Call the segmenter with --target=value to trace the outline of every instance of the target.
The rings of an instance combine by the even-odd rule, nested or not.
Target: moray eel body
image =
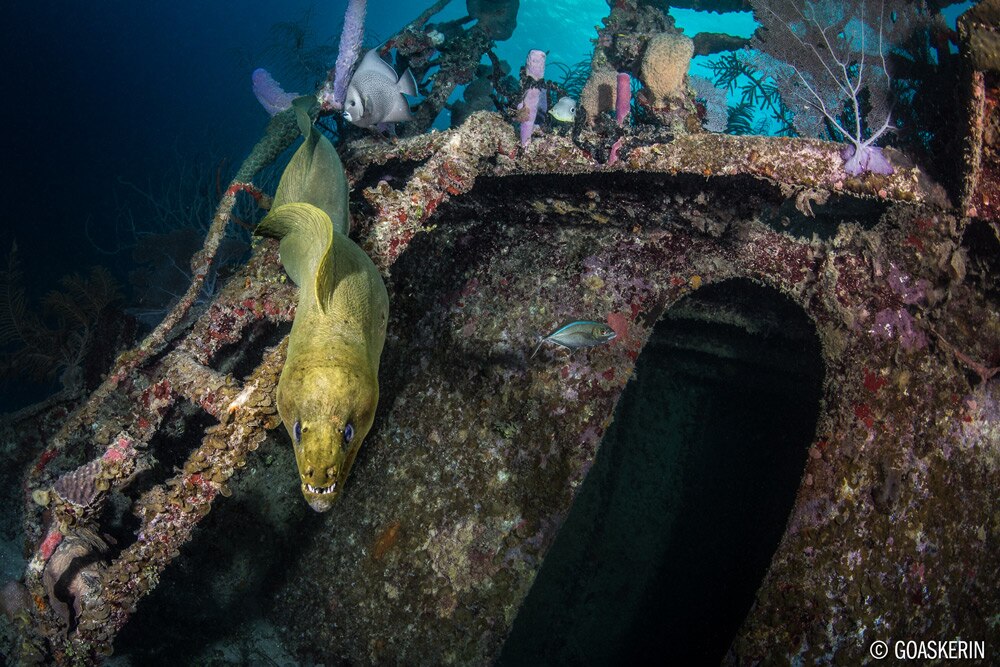
[[[281,263],[300,290],[297,309],[289,339],[287,357],[277,387],[277,407],[283,423],[292,439],[303,495],[314,511],[327,511],[340,495],[348,474],[374,418],[379,395],[378,371],[388,315],[388,296],[380,274],[367,254],[348,238],[347,187],[343,167],[330,142],[311,126],[304,101],[294,105],[306,140],[287,167],[279,185],[272,210],[257,227],[255,234],[279,238]]]

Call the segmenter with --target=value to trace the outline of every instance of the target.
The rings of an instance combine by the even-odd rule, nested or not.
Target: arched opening
[[[696,664],[719,664],[746,615],[786,525],[817,421],[823,373],[820,345],[812,323],[801,308],[776,291],[741,279],[702,288],[667,311],[638,360],[635,374],[623,394],[595,462],[516,619],[498,664],[609,664],[632,660]]]

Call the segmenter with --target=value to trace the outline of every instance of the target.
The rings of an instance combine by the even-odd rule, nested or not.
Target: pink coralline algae
[[[895,263],[890,263],[890,271],[887,279],[890,289],[898,296],[899,296],[904,304],[911,305],[924,302],[926,298],[926,294],[929,284],[926,280],[922,279],[914,281],[909,275],[904,273],[899,270]]]
[[[629,331],[629,318],[627,313],[614,312],[608,315],[607,321],[616,334],[616,339],[619,341],[623,341],[627,340]]]
[[[119,436],[116,442],[107,449],[102,458],[108,462],[120,462],[128,458],[132,458],[135,454],[132,442],[125,437]]]
[[[886,341],[898,340],[900,345],[905,351],[909,352],[921,349],[927,346],[927,337],[919,327],[911,314],[904,308],[893,309],[888,308],[876,313],[874,326],[870,329],[870,333],[876,337]]]
[[[633,325],[632,317],[630,312],[613,312],[608,315],[607,320],[608,324],[617,334],[614,343],[624,346],[627,354],[631,359],[636,359],[641,348],[643,340],[641,336]]]

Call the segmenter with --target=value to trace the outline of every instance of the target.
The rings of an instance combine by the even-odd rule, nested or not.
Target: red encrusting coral
[[[52,529],[39,546],[39,554],[43,562],[48,560],[61,542],[64,536],[62,532],[58,529]]]

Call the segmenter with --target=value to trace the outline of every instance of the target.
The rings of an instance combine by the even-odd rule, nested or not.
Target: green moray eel
[[[280,239],[280,259],[288,275],[299,288],[298,306],[289,338],[287,356],[277,387],[277,410],[292,440],[304,498],[315,511],[327,511],[339,496],[359,449],[372,425],[379,396],[378,371],[388,315],[388,295],[380,274],[368,255],[348,237],[347,185],[342,165],[331,143],[311,125],[307,112],[309,100],[300,97],[293,106],[305,139],[282,175],[271,212],[260,222],[254,233]]]

